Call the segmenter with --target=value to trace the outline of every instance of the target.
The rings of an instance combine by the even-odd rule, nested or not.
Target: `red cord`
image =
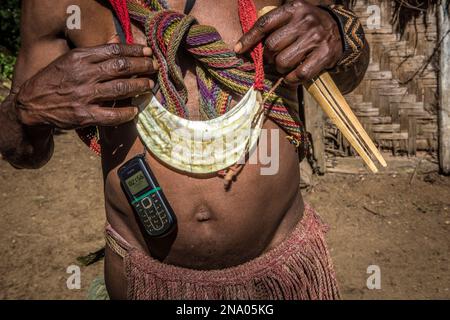
[[[133,36],[131,29],[131,22],[129,14],[127,7],[127,1],[125,0],[110,0],[110,2],[121,24],[124,31],[126,38],[126,42],[131,45],[134,41]]]
[[[257,10],[255,4],[253,0],[238,0],[239,6],[239,15],[243,32],[246,33],[252,28],[255,23],[257,19]],[[255,67],[255,81],[254,86],[256,90],[263,91],[264,89],[264,82],[265,74],[264,76],[263,55],[263,47],[261,42],[252,50],[251,54]]]
[[[131,22],[127,6],[127,0],[109,0],[121,24],[124,31],[127,43],[131,45],[134,41],[131,26]],[[257,20],[257,12],[255,4],[253,0],[238,0],[239,8],[239,15],[242,28],[244,33],[248,32]],[[263,61],[263,47],[260,42],[252,51],[251,54],[255,68],[255,80],[254,86],[256,90],[263,91],[264,89],[264,77],[265,79]],[[90,147],[98,154],[100,154],[100,146],[96,138],[89,137],[90,143]]]

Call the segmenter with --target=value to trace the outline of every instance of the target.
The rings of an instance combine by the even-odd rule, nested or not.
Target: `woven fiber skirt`
[[[306,203],[304,215],[293,231],[281,244],[258,257],[243,264],[228,268],[216,270],[196,270],[165,264],[132,247],[116,232],[109,225],[106,229],[106,237],[107,243],[113,251],[123,258],[125,271],[127,279],[127,294],[129,299],[144,299],[148,300],[177,299],[223,299],[227,300],[244,299],[255,300],[259,299],[268,300],[280,299],[293,300],[328,299],[339,299],[339,292],[333,267],[324,237],[327,228],[321,221],[318,214]]]

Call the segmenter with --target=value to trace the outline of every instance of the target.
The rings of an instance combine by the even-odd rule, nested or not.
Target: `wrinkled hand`
[[[152,54],[151,49],[136,45],[126,45],[114,43],[90,48],[73,50],[56,60],[22,85],[16,97],[16,111],[18,119],[26,126],[47,125],[65,129],[72,129],[91,125],[108,126],[118,125],[133,120],[138,111],[135,107],[112,108],[100,106],[106,102],[124,99],[148,92],[153,88],[154,82],[147,77],[151,74],[156,72],[157,67],[151,58]]]
[[[267,62],[274,64],[278,72],[285,76],[285,81],[290,84],[297,84],[304,83],[318,75],[324,70],[335,66],[341,58],[343,53],[343,48],[338,25],[332,16],[326,11],[303,0],[294,0],[273,10],[259,18],[251,30],[243,35],[234,48],[237,53],[247,52],[262,40],[264,44],[264,55]]]

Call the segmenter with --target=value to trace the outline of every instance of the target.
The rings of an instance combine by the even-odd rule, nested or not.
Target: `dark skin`
[[[119,45],[110,10],[100,1],[84,0],[71,1],[29,0],[23,2],[22,38],[23,46],[18,59],[12,93],[2,105],[0,115],[0,150],[5,159],[18,168],[39,168],[49,161],[53,152],[53,128],[71,129],[91,125],[99,125],[102,142],[102,163],[105,180],[105,203],[107,220],[130,244],[163,262],[198,269],[222,268],[242,263],[258,256],[277,245],[287,237],[303,214],[303,203],[299,191],[298,155],[280,131],[280,170],[275,176],[260,176],[260,165],[245,165],[230,191],[224,192],[222,180],[213,175],[198,177],[175,172],[148,154],[147,160],[177,215],[178,222],[177,229],[168,237],[156,240],[144,237],[140,225],[121,190],[117,174],[118,167],[142,151],[143,147],[137,135],[134,121],[137,111],[125,98],[148,92],[153,86],[152,77],[157,71],[151,52],[145,45],[145,37],[138,28],[133,28],[136,46]],[[334,67],[342,55],[342,45],[336,23],[328,13],[316,7],[319,1],[291,1],[285,4],[274,0],[256,0],[258,10],[266,6],[280,7],[260,20],[248,34],[242,37],[237,14],[237,1],[221,1],[212,6],[207,0],[198,0],[192,12],[200,23],[215,26],[229,45],[242,44],[241,54],[262,39],[266,47],[266,61],[277,69],[295,91],[297,85],[317,75],[322,69]],[[106,285],[112,298],[126,298],[126,283],[121,259],[107,248],[105,266]],[[348,92],[354,88],[362,77],[368,62],[367,54],[363,54],[355,67],[333,75],[341,90]],[[181,66],[185,73],[185,82],[190,94],[188,108],[195,119],[198,114],[197,99],[198,93],[192,64],[188,57],[180,55]],[[74,4],[79,5],[84,18],[81,30],[65,30],[66,7]],[[169,0],[171,9],[183,11],[184,1]],[[269,120],[263,125],[267,129],[278,129],[276,124]],[[122,100],[112,109],[112,100]]]
[[[274,64],[278,72],[284,76],[287,83],[295,85],[301,84],[311,79],[323,70],[333,68],[342,56],[342,43],[335,21],[329,19],[329,14],[325,11],[312,6],[304,1],[289,1],[284,5],[279,7],[260,17],[251,30],[241,38],[234,48],[237,53],[247,52],[260,42],[264,40],[265,60],[269,63]]]

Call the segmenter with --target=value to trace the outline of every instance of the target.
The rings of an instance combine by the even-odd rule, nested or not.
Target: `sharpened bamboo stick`
[[[356,139],[361,146],[368,155],[369,155],[371,151],[368,148],[360,139],[360,135],[358,133],[357,129],[352,125],[351,121],[347,118],[345,114],[339,107],[333,95],[327,89],[326,85],[324,85],[322,81],[318,80],[314,82],[319,86],[322,95],[324,95],[329,102],[333,109],[343,122],[350,132]]]
[[[346,138],[361,157],[366,164],[373,173],[377,173],[378,169],[364,148],[358,140],[358,137],[353,134],[335,109],[339,107],[334,104],[334,102],[329,96],[322,84],[317,81],[312,82],[306,87],[308,91],[318,103],[333,122]]]
[[[352,110],[329,74],[330,73],[325,72],[319,76],[318,80],[322,82],[327,89],[332,93],[338,104],[342,110],[353,124],[363,140],[373,154],[383,167],[387,167],[387,163],[381,154],[378,149],[370,138],[358,119]]]
[[[321,74],[318,78],[313,80],[305,86],[307,90],[322,108],[360,156],[374,174],[379,171],[372,159],[371,156],[377,159],[382,166],[386,167],[387,163],[363,127],[329,74],[326,72]],[[268,6],[261,9],[258,14],[259,17],[278,7],[274,6]]]

